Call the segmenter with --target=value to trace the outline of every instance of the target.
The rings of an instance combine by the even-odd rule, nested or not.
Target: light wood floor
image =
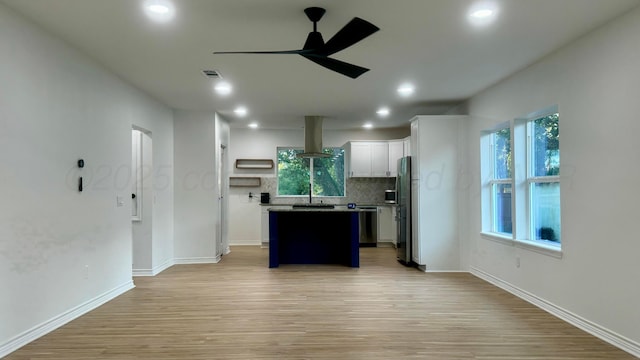
[[[330,265],[314,266],[284,265],[277,269],[268,269],[268,250],[255,247],[235,247],[219,264],[175,266],[152,278],[135,278],[135,289],[9,355],[6,359],[271,359],[515,359],[636,359],[626,353],[469,274],[428,274],[398,265],[392,248],[361,248],[361,269]]]

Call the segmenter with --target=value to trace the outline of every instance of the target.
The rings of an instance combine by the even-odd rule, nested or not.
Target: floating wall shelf
[[[239,169],[271,169],[274,167],[274,163],[272,159],[236,159],[235,167]]]
[[[258,177],[230,177],[229,180],[229,186],[232,187],[260,187],[261,185],[261,179]]]

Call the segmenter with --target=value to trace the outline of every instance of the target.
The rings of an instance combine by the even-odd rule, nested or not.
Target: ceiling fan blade
[[[358,77],[369,70],[365,68],[334,59],[323,56],[310,55],[300,54],[304,57],[324,67],[349,77],[354,79]]]
[[[272,51],[233,51],[217,52],[213,52],[213,54],[296,54],[301,55],[306,54],[310,52],[310,50],[304,50],[300,49],[302,50],[294,50]]]
[[[331,55],[355,44],[365,38],[378,31],[378,27],[361,18],[355,17],[348,23],[330,39],[326,43],[323,48],[319,49],[319,52],[326,55]]]

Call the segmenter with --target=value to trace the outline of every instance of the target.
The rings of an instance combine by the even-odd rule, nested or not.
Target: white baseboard
[[[218,255],[214,257],[203,257],[181,258],[175,258],[174,260],[174,264],[178,265],[191,264],[203,264],[218,263],[221,259],[220,255]]]
[[[261,240],[230,240],[229,243],[230,246],[240,246],[257,245],[261,245]]]
[[[585,331],[614,346],[635,356],[640,358],[640,343],[636,342],[577,315],[535,295],[521,289],[478,268],[472,267],[470,273],[532,304],[569,323],[584,331]]]
[[[153,269],[133,269],[132,272],[132,276],[135,277],[148,277],[155,276],[153,273]]]
[[[7,342],[0,345],[0,359],[33,341],[66,324],[75,319],[97,308],[105,303],[130,290],[135,287],[131,280],[121,285],[71,309],[24,332],[11,339]]]
[[[170,259],[169,259],[164,262],[164,263],[157,266],[152,269],[133,269],[131,274],[135,277],[146,276],[155,276],[162,272],[163,271],[174,265],[174,261]]]
[[[469,273],[469,271],[456,269],[455,270],[451,269],[428,269],[426,265],[422,265],[413,263],[414,265],[417,269],[426,273]]]

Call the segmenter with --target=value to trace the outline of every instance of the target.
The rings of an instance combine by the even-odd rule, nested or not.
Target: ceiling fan
[[[295,54],[300,55],[324,67],[354,79],[368,71],[368,69],[331,58],[329,56],[353,45],[379,30],[379,28],[365,20],[355,17],[325,43],[320,32],[317,31],[317,22],[322,18],[325,13],[325,9],[318,7],[310,7],[303,10],[311,22],[313,22],[313,31],[308,34],[306,41],[302,49],[296,50],[272,51],[247,51],[225,52],[214,52],[214,54]]]

